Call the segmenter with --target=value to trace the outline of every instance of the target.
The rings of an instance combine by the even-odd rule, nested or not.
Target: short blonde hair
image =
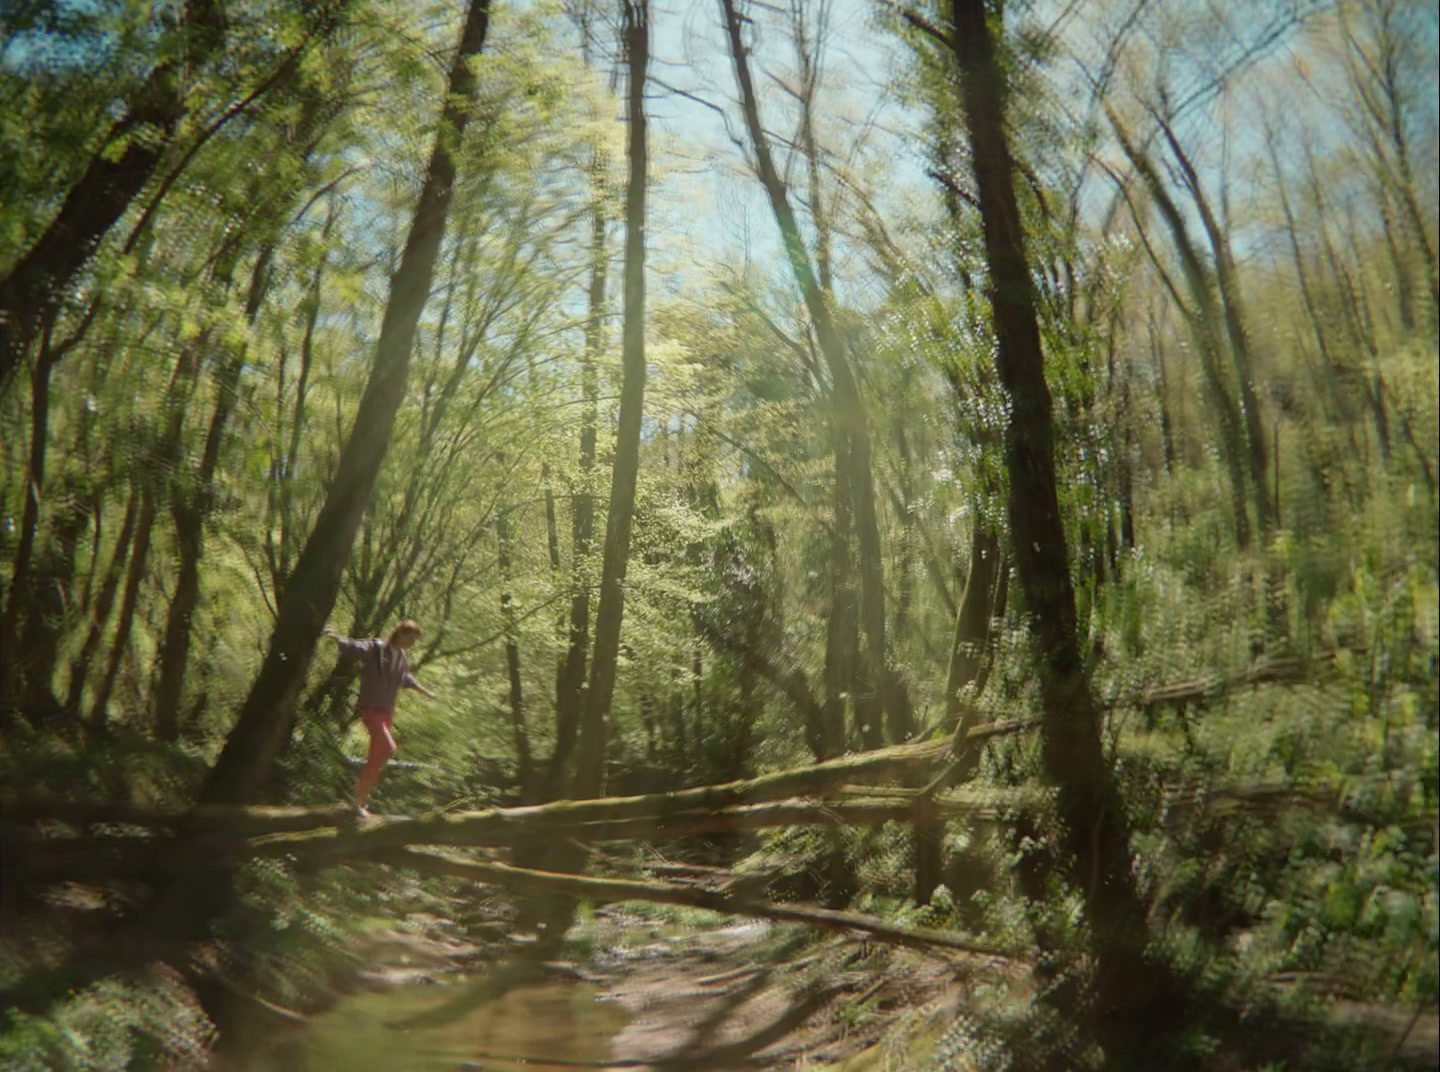
[[[417,638],[422,635],[422,629],[420,624],[417,620],[407,618],[400,621],[389,636],[392,641],[408,634]]]

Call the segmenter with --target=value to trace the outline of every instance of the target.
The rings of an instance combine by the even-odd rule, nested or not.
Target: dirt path
[[[968,989],[987,976],[999,979],[1003,965],[962,956],[929,956],[841,938],[820,939],[759,921],[739,920],[712,930],[676,931],[654,921],[614,912],[600,917],[596,925],[596,954],[592,971],[606,998],[617,1002],[631,1015],[630,1023],[613,1041],[617,1061],[642,1062],[658,1069],[794,1068],[800,1062],[823,1065],[844,1061],[890,1037],[937,1035],[953,1021]]]
[[[345,1067],[351,1072],[402,1072],[395,1053],[405,1053],[403,1072],[451,1072],[456,1068],[508,1072],[543,1068],[636,1069],[645,1072],[735,1072],[807,1068],[867,1072],[907,1069],[968,1068],[956,1028],[970,1011],[999,1000],[1024,1001],[1030,987],[1023,966],[950,951],[920,952],[790,925],[628,904],[599,909],[569,935],[573,961],[544,960],[515,928],[508,902],[458,897],[422,899],[407,883],[392,892],[400,920],[366,936],[350,949],[361,971],[350,978],[364,991],[311,1018],[311,1030],[284,1033],[304,1060],[271,1065],[227,1064],[237,1072]],[[1387,1051],[1395,1068],[1436,1067],[1440,1030],[1435,1013],[1340,1002],[1320,1015],[1361,1029]],[[352,1046],[337,1066],[337,1034]],[[940,1060],[939,1047],[954,1051],[951,1062]]]

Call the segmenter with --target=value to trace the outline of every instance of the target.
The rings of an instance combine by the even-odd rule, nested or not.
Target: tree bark
[[[1174,472],[1178,459],[1174,437],[1173,421],[1169,403],[1169,385],[1164,354],[1164,344],[1152,309],[1147,318],[1147,334],[1150,350],[1156,373],[1157,404],[1160,412],[1160,424],[1164,468],[1167,475]]]
[[[404,396],[417,324],[426,301],[453,194],[456,172],[453,148],[463,137],[477,80],[470,63],[484,46],[489,17],[489,0],[472,0],[451,69],[436,139],[399,267],[394,275],[376,349],[374,365],[331,486],[287,584],[265,660],[201,795],[205,802],[249,802],[260,796],[274,761],[290,741],[297,699],[314,653],[315,642],[334,605],[343,571],[389,444],[395,418]]]
[[[578,736],[579,753],[575,782],[576,796],[591,797],[602,794],[609,719],[616,679],[624,597],[637,485],[646,370],[645,341],[645,239],[648,154],[644,93],[649,59],[649,0],[626,0],[624,35],[629,76],[627,117],[629,174],[626,198],[626,237],[623,274],[622,379],[613,472],[595,630],[594,654],[582,721]]]
[[[1010,401],[1005,453],[1010,482],[1008,511],[1016,564],[1040,667],[1042,762],[1046,777],[1057,789],[1056,807],[1062,830],[1060,848],[1070,880],[1082,893],[1095,963],[1093,1007],[1087,1010],[1088,1026],[1113,1067],[1146,1067],[1142,1053],[1154,1045],[1156,1034],[1174,1029],[1182,1011],[1167,974],[1147,958],[1146,911],[1132,877],[1128,819],[1102,750],[1100,715],[1079,649],[1075,603],[1055,471],[1052,412],[1023,227],[1014,187],[1014,167],[1004,123],[1005,79],[994,49],[983,0],[952,0],[953,48],[959,68],[990,276],[989,296],[997,339],[996,368]]]
[[[1346,41],[1346,64],[1362,108],[1372,126],[1380,184],[1393,191],[1403,210],[1426,272],[1430,305],[1430,326],[1432,333],[1440,324],[1440,274],[1436,251],[1430,240],[1428,222],[1417,198],[1409,143],[1399,54],[1401,35],[1407,31],[1396,17],[1397,5],[1389,0],[1365,6],[1375,54],[1369,54],[1350,23],[1347,9],[1340,9]],[[1401,291],[1408,289],[1408,278],[1399,281]],[[1382,188],[1381,207],[1385,212],[1385,192]],[[1380,149],[1381,136],[1389,146]],[[1400,267],[1402,276],[1409,275]]]

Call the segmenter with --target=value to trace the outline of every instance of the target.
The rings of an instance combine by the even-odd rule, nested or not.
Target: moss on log
[[[633,900],[689,906],[712,911],[809,925],[825,929],[855,932],[877,941],[933,952],[942,950],[1003,959],[1026,955],[1024,950],[1002,948],[943,931],[902,926],[872,916],[802,905],[778,904],[725,892],[649,881],[602,878],[530,870],[499,863],[470,861],[439,853],[407,849],[386,849],[373,854],[372,859],[395,866],[411,868],[425,874],[447,876],[505,888],[572,896],[598,904]]]

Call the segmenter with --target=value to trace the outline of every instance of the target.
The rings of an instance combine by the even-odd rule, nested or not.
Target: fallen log
[[[656,841],[697,834],[755,830],[785,826],[879,826],[889,822],[913,822],[920,808],[929,807],[942,821],[995,822],[1009,812],[1042,807],[1046,794],[1042,789],[967,788],[940,792],[927,800],[923,790],[901,787],[845,787],[839,788],[840,800],[795,799],[676,810],[672,794],[492,809],[424,818],[380,817],[359,823],[349,814],[298,809],[227,809],[236,825],[226,826],[214,810],[206,816],[213,821],[178,832],[164,827],[159,836],[60,835],[41,828],[9,828],[0,839],[7,861],[7,876],[30,882],[76,878],[143,877],[161,851],[172,865],[202,868],[260,857],[288,856],[319,864],[384,849],[423,845],[507,849],[537,838],[563,839],[585,844],[639,840]],[[1166,790],[1166,825],[1187,821],[1197,813],[1233,811],[1275,815],[1287,810],[1329,811],[1348,821],[1370,821],[1348,804],[1341,787],[1324,783],[1306,786],[1260,783],[1208,788],[1178,786]],[[306,830],[304,822],[323,822]]]
[[[1295,684],[1307,682],[1335,667],[1338,652],[1328,650],[1306,658],[1291,656],[1263,658],[1244,670],[1226,675],[1214,674],[1187,681],[1144,688],[1125,694],[1109,703],[1107,707],[1134,707],[1142,709],[1207,703],[1232,692],[1267,684]]]
[[[858,932],[875,941],[927,951],[946,950],[1008,960],[1027,955],[1029,951],[990,945],[943,931],[901,926],[872,916],[802,905],[778,904],[703,888],[637,880],[602,878],[529,870],[505,864],[470,861],[439,853],[410,849],[379,849],[368,857],[374,862],[409,868],[426,874],[466,879],[488,885],[575,897],[599,904],[630,900],[672,904],[789,923],[800,923],[831,930]]]
[[[500,809],[419,819],[381,817],[357,826],[352,817],[345,825],[244,837],[214,829],[149,837],[47,836],[29,831],[9,832],[0,842],[5,851],[7,878],[25,884],[77,879],[144,878],[151,874],[163,854],[167,867],[194,870],[235,865],[248,859],[286,857],[318,866],[384,849],[422,845],[506,849],[539,837],[593,844],[599,842],[667,839],[696,834],[795,826],[873,826],[912,820],[917,803],[912,794],[838,801],[789,800],[656,816],[649,815],[558,825],[544,808]],[[964,794],[951,794],[938,803],[942,814],[951,818],[995,818],[994,793],[966,799]]]
[[[807,767],[790,769],[735,782],[636,796],[567,801],[462,814],[475,816],[504,814],[517,823],[532,821],[543,826],[566,827],[588,822],[673,816],[689,812],[785,800],[799,796],[817,797],[848,783],[870,783],[925,773],[945,760],[950,747],[949,739],[936,739],[850,755]],[[51,819],[78,826],[109,824],[201,832],[217,832],[245,838],[346,826],[354,821],[352,810],[338,805],[316,808],[227,805],[204,805],[182,812],[111,803],[34,799],[0,802],[0,821],[12,824]],[[1006,720],[978,727],[969,735],[978,741],[1019,733],[1033,724],[1027,720]]]
[[[831,803],[793,800],[664,814],[650,814],[586,821],[552,805],[440,816],[427,819],[381,818],[368,821],[362,826],[257,837],[236,845],[241,856],[267,856],[318,853],[336,857],[363,855],[378,850],[419,845],[502,848],[542,838],[564,838],[584,842],[666,839],[698,833],[759,829],[787,825],[875,825],[908,819],[913,807],[908,803],[887,801]]]
[[[24,825],[50,821],[76,827],[112,826],[197,833],[216,831],[239,837],[247,837],[270,833],[296,832],[338,825],[354,819],[353,807],[338,804],[319,807],[282,807],[235,805],[200,805],[188,810],[172,810],[118,802],[60,800],[43,798],[0,801],[0,821],[9,826]]]

